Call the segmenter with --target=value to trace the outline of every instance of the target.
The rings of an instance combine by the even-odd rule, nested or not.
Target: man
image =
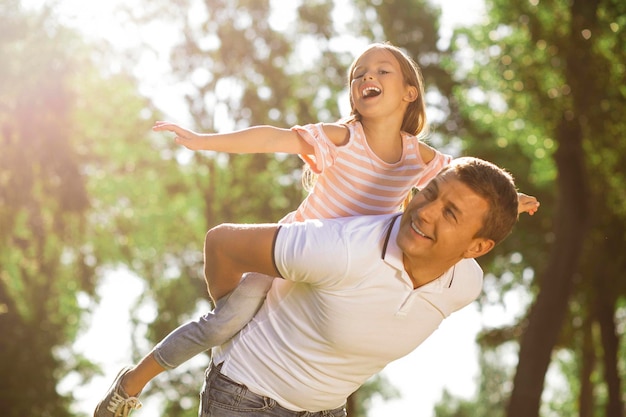
[[[212,297],[217,300],[235,288],[243,274],[249,271],[285,278],[274,282],[265,302],[253,320],[228,343],[214,350],[213,363],[207,373],[200,409],[200,417],[273,416],[345,416],[345,399],[368,379],[390,362],[411,352],[436,329],[444,318],[475,300],[482,288],[482,271],[474,259],[488,252],[509,234],[517,219],[518,196],[512,178],[493,164],[474,158],[461,158],[456,160],[416,195],[402,215],[366,216],[288,224],[242,225],[228,224],[217,226],[206,234],[205,247],[207,284]]]

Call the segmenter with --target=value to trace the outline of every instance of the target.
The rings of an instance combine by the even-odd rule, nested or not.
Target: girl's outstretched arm
[[[206,150],[231,153],[274,153],[309,154],[313,152],[312,146],[302,139],[299,134],[291,130],[269,126],[257,126],[229,133],[197,133],[171,122],[157,121],[153,127],[153,131],[170,131],[176,135],[175,142],[192,150]]]

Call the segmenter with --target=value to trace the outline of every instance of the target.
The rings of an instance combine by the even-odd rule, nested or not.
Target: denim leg
[[[246,273],[237,287],[226,297],[219,300],[215,309],[199,318],[178,327],[157,344],[152,352],[156,361],[166,369],[173,369],[194,356],[211,348],[225,343],[243,328],[252,318],[261,306],[274,278],[269,276],[255,273]]]
[[[232,380],[220,372],[221,364],[216,366],[212,364],[208,370],[200,398],[199,417],[321,417],[347,417],[345,407],[315,412],[289,410],[281,406],[273,399],[250,392],[247,387]]]

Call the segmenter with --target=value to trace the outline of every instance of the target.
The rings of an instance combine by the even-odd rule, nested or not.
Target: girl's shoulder
[[[438,152],[433,148],[425,143],[417,136],[410,134],[406,132],[402,132],[404,140],[410,143],[417,143],[417,148],[421,158],[423,162],[427,164],[431,162],[435,157]]]
[[[328,139],[336,145],[339,146],[346,144],[349,140],[350,134],[350,130],[347,125],[339,123],[321,123],[321,127]]]
[[[419,152],[422,159],[426,164],[430,163],[435,157],[437,151],[422,141],[418,139]]]

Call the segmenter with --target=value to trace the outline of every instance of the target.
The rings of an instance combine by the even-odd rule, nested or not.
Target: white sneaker
[[[125,374],[133,368],[128,365],[119,372],[105,396],[97,406],[94,413],[94,417],[128,417],[133,409],[140,409],[142,405],[138,398],[130,396],[122,389],[121,384],[122,379]]]

